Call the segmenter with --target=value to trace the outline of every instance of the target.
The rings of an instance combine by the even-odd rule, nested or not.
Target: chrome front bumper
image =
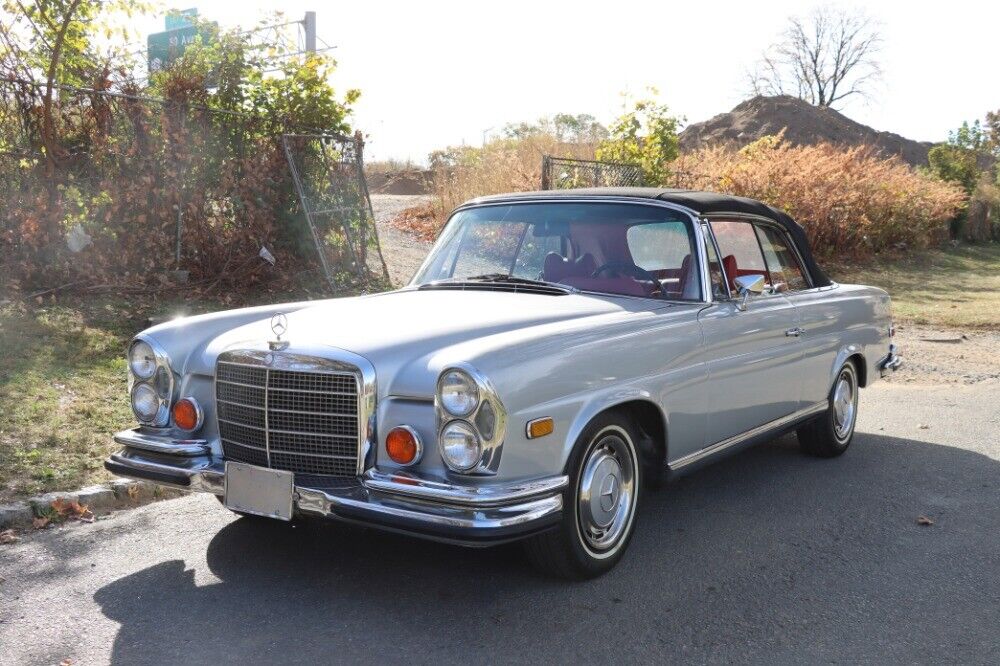
[[[297,478],[293,497],[296,513],[340,520],[432,539],[474,546],[492,545],[525,537],[550,528],[560,520],[563,505],[562,490],[569,482],[566,476],[524,482],[482,486],[460,486],[399,474],[386,474],[370,470],[358,478],[304,477],[301,486]],[[148,481],[190,491],[224,495],[225,482],[224,461],[210,454],[194,455],[175,455],[127,445],[125,449],[105,460],[105,467],[116,475]],[[126,444],[134,430],[115,435],[116,441]]]

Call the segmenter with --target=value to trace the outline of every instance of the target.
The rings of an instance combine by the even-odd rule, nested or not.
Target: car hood
[[[376,295],[320,301],[315,304],[296,304],[300,309],[287,313],[288,328],[282,339],[289,342],[288,351],[322,356],[338,348],[363,356],[375,366],[380,385],[379,393],[409,394],[412,390],[422,394],[428,390],[426,376],[435,375],[445,364],[461,361],[475,362],[476,357],[522,342],[569,332],[613,325],[638,314],[669,308],[671,304],[642,299],[573,294],[556,296],[479,290],[429,290],[408,289]],[[231,349],[259,348],[275,338],[269,315],[225,331],[207,344],[198,364],[210,373],[218,354]],[[408,367],[422,372],[401,372]]]

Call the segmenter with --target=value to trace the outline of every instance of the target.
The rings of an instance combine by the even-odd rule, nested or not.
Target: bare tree
[[[849,12],[843,9],[826,6],[815,9],[807,18],[792,17],[780,40],[768,49],[748,76],[751,91],[756,95],[792,95],[820,107],[830,107],[850,96],[868,97],[873,84],[881,77],[881,70],[877,59],[882,43],[878,22],[860,11]]]

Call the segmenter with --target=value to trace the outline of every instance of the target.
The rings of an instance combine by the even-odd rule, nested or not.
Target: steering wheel
[[[608,272],[613,276],[627,275],[637,281],[647,281],[654,285],[649,295],[662,295],[662,286],[653,274],[646,270],[630,262],[622,261],[608,261],[600,266],[592,273],[591,278],[597,278],[604,272]]]

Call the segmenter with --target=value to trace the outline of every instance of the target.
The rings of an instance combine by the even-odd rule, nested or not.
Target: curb
[[[186,492],[143,481],[118,478],[106,483],[90,486],[74,491],[51,492],[12,504],[0,505],[0,529],[31,526],[33,519],[56,500],[75,501],[81,505],[85,505],[96,515],[114,510],[135,507],[155,501],[183,496]]]

